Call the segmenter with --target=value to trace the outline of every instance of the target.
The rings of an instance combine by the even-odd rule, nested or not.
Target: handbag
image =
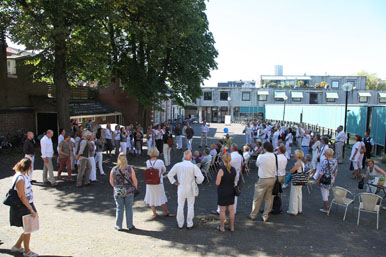
[[[283,192],[282,189],[281,183],[278,180],[278,163],[277,156],[275,153],[276,167],[277,172],[274,186],[272,191],[272,195],[278,196],[279,194]]]
[[[152,164],[151,165],[151,160],[149,160],[151,167],[145,170],[145,183],[149,185],[156,185],[160,184],[160,173],[158,169],[155,169],[153,168],[154,164],[158,161],[156,161]]]
[[[192,189],[194,197],[197,197],[199,194],[199,189],[197,183],[195,181],[195,177],[192,182]]]
[[[241,192],[240,187],[241,186],[237,185],[233,187],[235,196],[240,196]]]
[[[330,164],[328,160],[327,159],[328,163],[328,171],[330,172],[330,176],[326,176],[326,174],[322,174],[324,175],[321,177],[319,182],[322,184],[326,185],[330,185],[331,183],[331,179]]]
[[[307,184],[308,182],[308,177],[304,171],[303,165],[301,166],[302,172],[300,173],[296,172],[292,174],[292,184],[296,186],[303,186]]]
[[[21,175],[17,177],[11,189],[9,189],[8,194],[7,192],[6,196],[3,201],[3,204],[13,207],[18,207],[22,205],[24,205],[23,204],[19,197],[17,193],[17,190],[14,189],[16,185],[16,181],[17,182],[19,177],[23,175]]]
[[[139,192],[136,187],[135,187],[131,181],[132,180],[129,180],[124,176],[120,170],[119,171],[121,175],[130,185],[134,187],[134,197],[138,196],[140,194],[140,190]]]
[[[364,179],[362,176],[362,178],[358,183],[358,189],[363,189],[364,187]]]

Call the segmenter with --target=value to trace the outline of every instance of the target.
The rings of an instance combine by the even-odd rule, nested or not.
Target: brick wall
[[[119,81],[111,84],[110,87],[104,88],[106,87],[101,87],[98,92],[97,99],[99,101],[103,104],[113,107],[117,110],[122,113],[122,119],[123,117],[122,125],[134,124],[137,122],[141,124],[143,123],[142,117],[138,117],[138,106],[137,102],[135,98],[128,98],[126,93],[122,93],[122,89],[119,85]],[[147,124],[151,123],[150,122],[150,112],[147,116]]]
[[[33,111],[32,110],[30,111],[4,111],[0,112],[0,135],[6,135],[7,133],[14,134],[15,131],[21,129],[25,131],[33,131],[36,135],[35,126],[35,115]]]

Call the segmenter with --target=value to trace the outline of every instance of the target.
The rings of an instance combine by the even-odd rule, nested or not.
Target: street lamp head
[[[228,95],[227,101],[231,102],[229,101],[231,101],[231,97],[229,96]]]
[[[349,92],[353,90],[353,85],[350,83],[346,83],[342,86],[342,90],[346,92]]]
[[[286,96],[287,95],[283,96],[283,100],[285,101],[289,98]]]

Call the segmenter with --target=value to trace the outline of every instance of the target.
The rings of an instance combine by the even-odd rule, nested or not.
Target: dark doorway
[[[366,131],[370,131],[371,134],[371,127],[372,123],[371,125],[372,117],[372,107],[368,107],[367,110],[367,116],[366,127]]]
[[[40,135],[50,129],[54,131],[54,138],[57,138],[58,134],[57,115],[56,113],[37,113],[37,127],[38,135]]]
[[[310,93],[309,104],[318,104],[318,93]]]

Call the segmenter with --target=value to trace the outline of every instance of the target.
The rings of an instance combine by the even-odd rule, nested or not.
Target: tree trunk
[[[70,119],[69,112],[70,88],[67,80],[66,73],[66,48],[65,41],[57,40],[55,45],[55,49],[54,78],[54,82],[56,89],[57,116],[59,124],[59,128],[64,128],[68,133],[70,130]]]
[[[143,129],[146,130],[146,111],[143,104],[137,103],[138,107],[138,111],[137,118],[139,125],[140,123],[142,127],[143,125]]]
[[[7,45],[5,35],[5,31],[0,31],[0,109],[6,109],[8,106],[8,83],[7,64],[7,56],[6,51]]]

